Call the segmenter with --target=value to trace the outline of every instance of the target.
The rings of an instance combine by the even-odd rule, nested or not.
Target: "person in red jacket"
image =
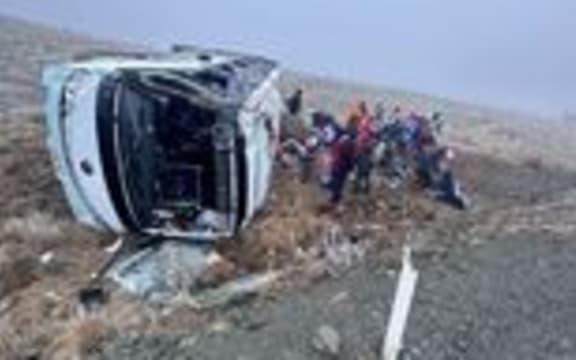
[[[355,148],[353,139],[350,135],[331,115],[324,113],[318,113],[313,116],[313,128],[316,133],[316,142],[321,149],[320,157],[321,163],[321,173],[320,180],[322,188],[328,192],[328,200],[326,205],[321,209],[326,210],[332,209],[341,202],[347,179],[354,166]]]

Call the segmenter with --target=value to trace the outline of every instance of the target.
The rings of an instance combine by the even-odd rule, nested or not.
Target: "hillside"
[[[229,306],[201,312],[186,303],[152,305],[116,291],[104,309],[88,317],[76,307],[76,293],[108,254],[106,248],[117,239],[109,235],[96,233],[77,225],[68,212],[45,150],[39,110],[39,71],[42,62],[93,49],[115,49],[121,45],[0,16],[0,135],[0,336],[0,358],[5,359],[281,359],[323,359],[309,344],[318,326],[329,324],[340,332],[342,345],[340,359],[376,359],[393,296],[400,249],[410,224],[417,266],[422,273],[407,333],[407,356],[412,359],[570,359],[576,357],[576,323],[574,319],[576,252],[573,239],[576,234],[576,133],[569,125],[400,90],[366,86],[287,70],[281,85],[287,93],[297,86],[305,88],[308,106],[341,114],[351,99],[359,98],[421,111],[441,110],[446,116],[448,131],[445,141],[457,150],[456,170],[475,205],[469,212],[454,212],[416,191],[408,192],[406,214],[398,209],[398,199],[378,185],[372,197],[351,196],[346,199],[344,213],[334,216],[317,214],[317,188],[299,184],[291,171],[278,172],[265,210],[237,243],[225,244],[219,249],[225,260],[216,278],[266,269],[292,269],[293,273],[267,294]],[[325,244],[335,229],[340,229],[336,245]]]
[[[6,110],[37,105],[40,99],[40,90],[38,86],[41,65],[43,62],[65,58],[75,54],[97,50],[125,49],[126,45],[118,42],[108,41],[101,41],[67,31],[29,23],[23,20],[11,18],[0,14],[0,44],[3,48],[0,52],[0,113]],[[134,44],[130,47],[137,48]]]

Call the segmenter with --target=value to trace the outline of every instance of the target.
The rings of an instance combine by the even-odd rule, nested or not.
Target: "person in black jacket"
[[[303,104],[303,91],[301,88],[297,88],[291,96],[286,99],[286,106],[289,114],[293,116],[297,116],[301,113]]]

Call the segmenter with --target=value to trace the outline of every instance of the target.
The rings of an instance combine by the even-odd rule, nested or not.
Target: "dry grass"
[[[43,130],[38,116],[5,119],[0,128],[0,184],[0,219],[17,216],[27,215],[31,210],[51,214],[58,217],[65,217],[67,213],[59,187],[53,173],[49,157],[45,149],[43,138]]]
[[[298,184],[296,179],[288,174],[280,174],[276,179],[265,209],[256,218],[249,228],[238,241],[233,243],[223,244],[222,253],[234,262],[241,265],[247,271],[262,270],[262,268],[270,268],[277,267],[287,259],[292,257],[297,248],[307,246],[318,233],[321,227],[327,223],[328,219],[315,213],[315,206],[319,204],[318,196],[311,191],[311,185],[305,185]]]
[[[76,318],[76,310],[72,303],[77,289],[87,281],[89,275],[104,257],[103,247],[111,239],[78,226],[70,217],[55,177],[44,145],[42,129],[38,116],[24,116],[17,118],[4,119],[0,131],[0,201],[2,205],[0,209],[0,337],[0,358],[17,358],[31,353],[35,354],[48,345],[52,339],[67,328],[69,322]]]
[[[87,355],[97,352],[106,340],[111,339],[118,335],[133,332],[144,333],[162,331],[160,322],[161,314],[158,310],[133,300],[131,301],[118,296],[113,299],[108,305],[99,312],[94,314],[84,314],[80,313],[61,324],[57,333],[45,347],[42,354],[45,359],[84,359]]]
[[[45,357],[52,359],[72,360],[81,359],[85,354],[89,354],[95,352],[103,341],[114,330],[104,321],[96,316],[92,318],[80,319],[70,324],[66,332],[55,340],[48,348],[45,353]]]
[[[70,216],[56,180],[44,145],[42,129],[37,117],[23,117],[6,122],[0,129],[0,171],[5,175],[0,178],[0,196],[3,206],[0,212],[0,358],[16,358],[30,353],[56,359],[75,359],[92,350],[104,339],[118,331],[133,329],[140,332],[184,329],[202,318],[198,313],[186,308],[156,309],[116,294],[102,313],[87,318],[79,316],[75,300],[76,293],[86,282],[90,274],[106,256],[102,248],[114,239],[78,226]],[[399,217],[398,211],[390,211],[388,204],[381,199],[369,210],[359,197],[347,200],[345,213],[337,215],[321,215],[316,211],[321,199],[314,184],[299,184],[292,173],[280,172],[276,178],[266,210],[253,223],[240,241],[223,244],[222,252],[226,260],[221,268],[215,270],[211,282],[221,281],[242,272],[281,267],[293,262],[301,251],[313,246],[333,223],[378,223],[388,227],[376,236],[384,246],[390,246],[394,237],[394,223]],[[51,260],[44,263],[41,256],[47,253],[51,254]],[[416,214],[422,210],[412,206]]]
[[[274,268],[280,268],[294,263],[301,253],[318,246],[334,226],[342,227],[348,236],[355,236],[362,240],[370,240],[380,249],[388,249],[400,244],[405,229],[401,223],[408,215],[416,224],[430,222],[434,217],[434,212],[438,205],[431,202],[420,194],[410,193],[402,205],[382,184],[378,184],[369,197],[361,195],[355,196],[348,194],[338,211],[330,213],[319,212],[319,207],[324,201],[315,181],[302,185],[292,172],[277,170],[265,211],[258,216],[239,240],[222,244],[221,253],[236,265],[238,270],[248,272]]]
[[[117,294],[101,313],[88,317],[80,317],[75,302],[76,293],[104,258],[103,247],[114,239],[78,226],[70,216],[45,150],[42,129],[37,116],[5,119],[0,131],[0,207],[0,358],[15,359],[38,354],[55,359],[79,359],[98,348],[102,341],[119,332],[134,330],[138,332],[179,331],[203,320],[203,315],[185,307],[157,309]],[[438,216],[438,206],[420,196],[407,196],[405,212],[400,211],[392,196],[380,187],[373,192],[379,197],[348,196],[343,205],[344,211],[330,215],[317,213],[321,198],[315,184],[300,184],[293,173],[279,170],[276,174],[267,207],[250,226],[239,241],[223,243],[220,250],[226,260],[207,281],[214,283],[245,272],[282,267],[294,263],[301,252],[314,247],[334,224],[339,224],[354,235],[370,240],[380,249],[397,249],[402,241],[405,228],[401,224],[407,215],[415,224],[428,224]],[[463,166],[471,185],[483,176],[484,167],[473,162]],[[538,168],[542,166],[542,158],[532,157],[524,161],[527,166]],[[39,260],[49,251],[53,258],[47,264]],[[514,142],[516,134],[506,134]]]

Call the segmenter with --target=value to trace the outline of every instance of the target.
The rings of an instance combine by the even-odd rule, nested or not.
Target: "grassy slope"
[[[42,62],[64,58],[79,53],[95,50],[108,50],[124,48],[124,45],[118,42],[96,40],[87,36],[77,34],[67,31],[34,24],[25,21],[0,15],[0,111],[10,109],[36,105],[39,100],[39,93],[38,82]]]

